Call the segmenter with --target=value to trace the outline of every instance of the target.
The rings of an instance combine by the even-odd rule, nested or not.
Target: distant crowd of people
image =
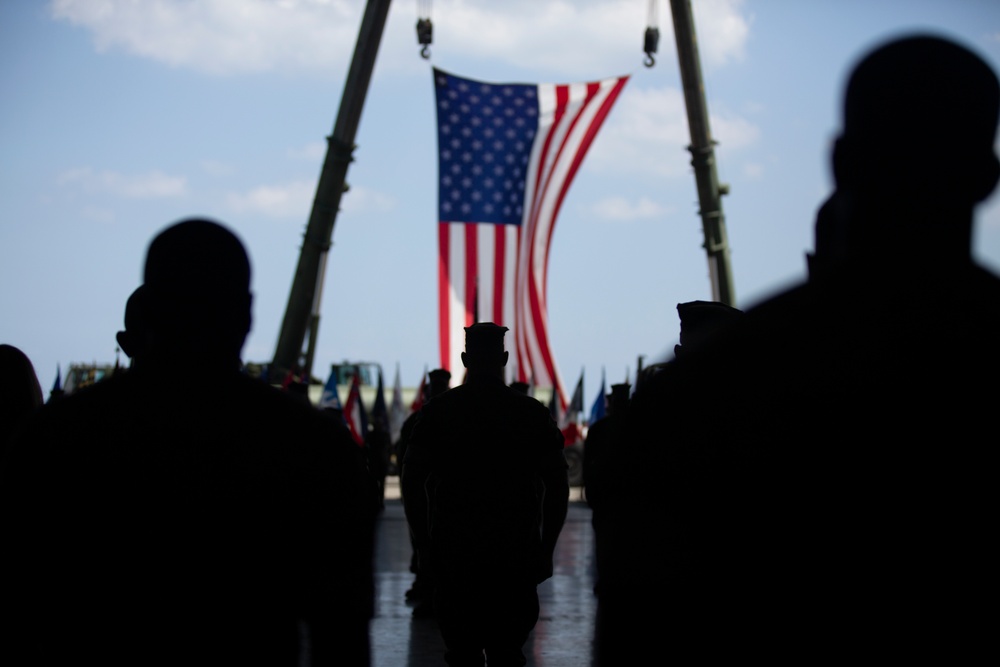
[[[680,335],[672,357],[645,369],[634,384],[612,385],[605,417],[590,426],[585,443],[583,481],[595,537],[597,614],[594,664],[702,663],[920,660],[966,664],[991,653],[988,607],[996,590],[997,549],[989,535],[996,515],[994,423],[1000,373],[1000,278],[975,263],[971,251],[975,208],[997,187],[1000,165],[995,151],[1000,102],[998,77],[981,58],[947,38],[918,34],[890,40],[864,56],[853,69],[844,96],[842,129],[830,155],[836,190],[818,209],[806,281],[746,310],[708,300],[679,303]],[[212,220],[192,218],[165,227],[147,248],[142,285],[129,297],[118,343],[130,360],[128,370],[46,405],[30,359],[18,348],[0,344],[0,487],[6,567],[2,647],[11,664],[194,665],[370,665],[369,625],[374,613],[374,549],[388,450],[394,446],[412,549],[414,614],[436,619],[449,666],[526,665],[523,646],[539,619],[538,585],[553,575],[553,556],[568,510],[569,485],[563,435],[546,406],[504,380],[506,327],[481,322],[466,328],[464,382],[452,388],[449,370],[434,370],[424,404],[408,418],[395,445],[381,431],[368,449],[358,446],[339,415],[241,373],[241,353],[251,325],[251,268],[244,245],[229,228]],[[170,371],[199,358],[197,383]]]

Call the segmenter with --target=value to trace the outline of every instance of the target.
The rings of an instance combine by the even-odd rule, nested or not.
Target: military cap
[[[504,337],[509,328],[490,322],[482,322],[465,327],[466,347],[466,352],[475,355],[501,355],[504,351]]]
[[[607,404],[612,411],[623,409],[627,406],[630,400],[631,390],[631,386],[629,383],[611,384],[611,392],[607,400]]]
[[[742,315],[743,311],[720,302],[708,301],[693,301],[678,304],[677,309],[680,319],[680,336],[682,345],[687,345],[698,341],[736,320]]]
[[[615,384],[611,385],[611,394],[612,400],[623,397],[626,398],[630,397],[631,387],[630,383],[623,383],[619,384]]]
[[[451,373],[447,369],[440,368],[432,370],[427,374],[431,382],[449,382],[451,378]]]

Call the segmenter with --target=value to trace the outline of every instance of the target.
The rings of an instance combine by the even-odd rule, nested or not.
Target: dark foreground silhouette
[[[42,391],[31,361],[19,348],[6,344],[0,344],[0,452],[6,447],[8,440],[14,436],[33,413],[40,408],[44,401]]]
[[[995,596],[997,549],[988,536],[995,521],[995,410],[1000,362],[1000,279],[973,263],[970,252],[973,210],[996,186],[999,165],[994,154],[1000,91],[996,76],[978,56],[947,40],[918,36],[892,41],[868,54],[852,72],[845,95],[843,129],[831,155],[837,190],[820,215],[809,281],[752,308],[714,341],[678,357],[636,393],[632,402],[633,438],[645,448],[651,474],[643,488],[655,488],[658,498],[637,493],[630,499],[636,514],[658,512],[661,529],[652,540],[647,530],[620,544],[622,560],[655,569],[655,581],[624,578],[613,610],[626,613],[651,594],[660,602],[648,616],[606,615],[602,664],[629,664],[628,655],[659,650],[683,659],[801,663],[821,658],[965,662],[990,648],[980,601]]]
[[[303,648],[312,665],[369,664],[368,625],[372,610],[372,542],[377,498],[360,449],[338,421],[240,372],[240,352],[250,325],[250,265],[242,245],[232,233],[211,221],[187,220],[167,228],[152,241],[147,254],[141,306],[126,325],[132,369],[44,407],[8,454],[3,479],[6,557],[4,654],[42,664],[161,665],[299,665]]]

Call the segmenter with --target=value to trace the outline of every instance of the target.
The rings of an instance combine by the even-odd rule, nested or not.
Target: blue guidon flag
[[[461,78],[435,68],[439,161],[439,319],[441,364],[454,374],[462,369],[460,356],[464,348],[464,328],[478,321],[490,321],[509,328],[513,335],[507,342],[511,379],[554,389],[564,410],[567,406],[566,393],[549,346],[546,293],[547,265],[556,218],[569,187],[596,134],[629,77],[625,76],[578,84],[494,84]]]

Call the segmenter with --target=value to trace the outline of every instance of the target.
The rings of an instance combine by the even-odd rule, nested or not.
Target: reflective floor
[[[578,490],[574,489],[569,513],[557,548],[554,576],[539,587],[541,612],[539,621],[525,648],[529,667],[583,667],[596,665],[591,655],[594,620],[597,604],[593,591],[593,537],[589,508],[579,500]],[[405,592],[410,586],[413,576],[409,571],[411,553],[406,523],[394,478],[387,483],[386,507],[379,521],[376,558],[377,607],[371,630],[373,667],[439,667],[443,665],[443,647],[434,619],[412,617],[412,607],[406,605]]]

